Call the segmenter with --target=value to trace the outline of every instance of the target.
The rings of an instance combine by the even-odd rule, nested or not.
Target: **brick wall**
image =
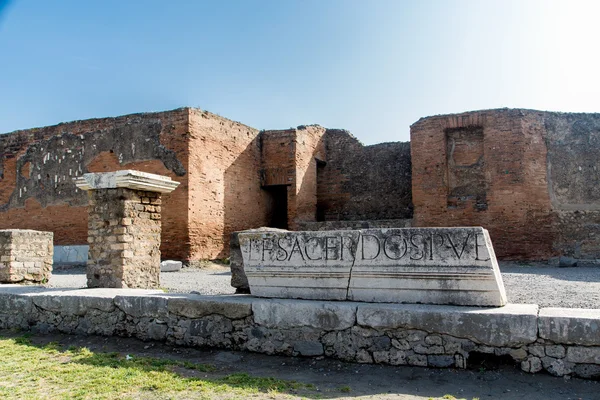
[[[73,179],[85,173],[132,169],[169,176],[181,183],[180,187],[165,197],[162,251],[165,258],[187,258],[189,254],[189,239],[187,229],[187,209],[188,120],[189,116],[188,108],[165,112],[129,115],[115,118],[106,118],[77,121],[41,128],[18,131],[0,136],[0,228],[31,229],[54,232],[55,245],[87,244],[87,194],[74,186]]]
[[[403,219],[412,217],[411,187],[411,164],[410,143],[385,143],[369,146],[364,146],[346,130],[328,129],[323,137],[325,152],[327,156],[326,163],[320,169],[318,180],[318,197],[319,219],[329,221],[362,220]]]
[[[322,138],[326,130],[318,125],[298,126],[296,141],[295,164],[296,178],[293,186],[294,190],[290,194],[288,207],[290,224],[290,229],[298,229],[298,223],[301,221],[316,221],[317,213],[317,160],[322,161],[326,161],[326,154]]]
[[[260,143],[257,130],[244,125],[201,110],[191,109],[190,113],[189,204],[189,228],[191,244],[190,260],[225,258],[229,252],[229,239],[231,232],[267,225],[267,210],[269,206],[269,196],[260,186],[260,172],[261,160]]]
[[[600,180],[597,161],[600,157],[600,116],[596,114],[566,114],[524,110],[500,109],[424,118],[411,126],[411,146],[413,165],[413,178],[414,226],[438,226],[481,225],[489,230],[498,256],[507,259],[542,259],[562,254],[594,258],[600,257],[600,228],[600,192],[597,188]]]
[[[262,157],[262,184],[267,190],[273,186],[287,185],[287,227],[292,230],[297,228],[300,221],[315,221],[317,213],[317,160],[325,160],[326,156],[322,138],[326,130],[318,125],[300,126],[296,129],[265,131],[261,133]],[[271,207],[277,207],[274,203]]]

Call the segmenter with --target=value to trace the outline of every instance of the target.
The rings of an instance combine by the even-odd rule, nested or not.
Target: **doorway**
[[[271,200],[270,227],[282,229],[288,229],[288,185],[274,185],[263,188],[270,194]]]

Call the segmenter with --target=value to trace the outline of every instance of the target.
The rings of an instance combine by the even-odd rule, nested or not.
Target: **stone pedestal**
[[[5,283],[18,283],[23,282],[42,283],[47,282],[51,275],[53,263],[53,233],[30,230],[24,230],[14,229],[12,230],[0,230],[0,282]]]
[[[86,174],[75,181],[78,187],[89,192],[88,231],[89,254],[87,265],[87,287],[124,288],[159,288],[160,268],[161,194],[172,192],[179,184],[168,177],[129,170],[115,172]]]

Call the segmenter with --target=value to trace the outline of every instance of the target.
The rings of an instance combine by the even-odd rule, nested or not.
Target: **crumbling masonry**
[[[309,126],[273,131],[261,131],[198,109],[184,108],[171,111],[73,122],[0,135],[0,228],[32,229],[53,232],[55,245],[87,244],[87,195],[74,184],[74,179],[86,173],[131,169],[167,176],[181,185],[163,198],[161,257],[189,261],[227,257],[230,233],[265,226],[293,229],[360,228],[418,226],[484,226],[490,233],[499,259],[545,259],[560,255],[592,259],[600,258],[600,121],[600,114],[566,114],[517,109],[488,110],[424,118],[411,126],[411,143],[386,143],[365,147],[346,131]]]

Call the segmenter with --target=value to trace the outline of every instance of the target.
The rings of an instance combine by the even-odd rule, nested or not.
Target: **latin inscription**
[[[309,232],[293,233],[281,235],[273,235],[267,234],[250,239],[249,254],[249,261],[270,261],[287,262],[291,261],[318,262],[344,262],[386,260],[408,262],[412,261],[429,262],[446,259],[470,261],[486,261],[490,260],[484,235],[477,230],[450,233],[437,230],[421,230],[416,232],[408,230],[391,230],[375,234],[362,232],[358,235],[333,235],[319,235],[311,236]]]

